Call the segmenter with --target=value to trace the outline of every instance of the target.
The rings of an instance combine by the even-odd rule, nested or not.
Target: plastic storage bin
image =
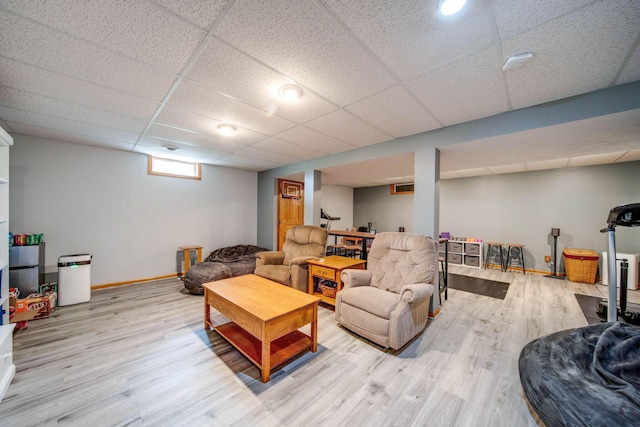
[[[58,268],[58,305],[63,306],[76,304],[90,301],[91,295],[91,263],[92,255],[88,254],[77,254],[73,255],[66,255],[59,257]]]
[[[590,284],[595,284],[596,280],[599,256],[597,252],[587,249],[566,248],[563,252],[565,270],[569,281]]]

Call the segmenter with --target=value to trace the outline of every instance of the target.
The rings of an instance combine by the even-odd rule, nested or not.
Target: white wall
[[[598,231],[605,226],[609,210],[617,205],[640,202],[640,161],[616,164],[582,167],[447,180],[440,181],[440,231],[448,231],[453,236],[478,238],[483,240],[526,244],[525,252],[527,268],[543,271],[549,271],[543,259],[545,255],[551,255],[553,239],[550,235],[551,228],[560,228],[561,234],[558,240],[559,262],[564,248],[585,248],[601,252],[606,251],[607,243],[606,235]],[[388,196],[388,186],[354,189],[354,222],[365,224],[368,218],[373,218],[375,227],[377,218],[391,230],[402,216],[412,211],[412,196]],[[618,227],[616,232],[617,250],[624,253],[640,253],[640,228]]]
[[[400,227],[404,227],[406,232],[413,232],[414,215],[413,206],[413,194],[391,194],[389,184],[384,186],[359,188],[354,190],[354,222],[357,226],[366,226],[368,222],[372,222],[372,228],[379,232],[398,231]]]
[[[92,285],[146,278],[175,273],[178,245],[199,245],[204,247],[204,256],[214,249],[228,245],[256,243],[257,223],[257,173],[203,165],[202,181],[147,175],[147,155],[24,136],[14,135],[15,141],[10,158],[10,227],[13,232],[44,233],[46,244],[46,266],[55,266],[60,255],[82,253],[92,253]]]
[[[321,207],[331,216],[340,218],[340,220],[332,221],[330,228],[334,230],[346,230],[353,227],[353,188],[334,185],[328,185],[321,188]],[[322,225],[326,223],[326,220],[321,220]]]

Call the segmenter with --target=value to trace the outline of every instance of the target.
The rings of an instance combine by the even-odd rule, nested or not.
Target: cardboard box
[[[50,292],[45,294],[40,294],[34,293],[29,295],[25,298],[21,299],[10,298],[10,322],[13,323],[50,317],[57,303],[57,292]],[[11,307],[15,309],[13,316],[11,316]]]
[[[39,294],[47,294],[51,292],[55,292],[57,296],[58,290],[58,283],[56,282],[49,282],[51,283],[46,283],[39,285],[38,290],[39,288]],[[57,307],[57,298],[55,298],[55,302],[53,306],[54,308]]]

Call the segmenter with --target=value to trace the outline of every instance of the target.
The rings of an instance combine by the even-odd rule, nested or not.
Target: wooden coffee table
[[[317,349],[317,316],[318,298],[255,275],[251,274],[203,284],[204,292],[204,329],[212,328],[243,354],[261,370],[261,381],[269,382],[271,370],[309,349],[315,353]],[[216,326],[211,322],[210,306],[232,321]],[[298,328],[311,323],[310,336],[298,331]]]

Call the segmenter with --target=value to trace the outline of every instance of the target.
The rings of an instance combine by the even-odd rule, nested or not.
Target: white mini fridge
[[[71,305],[90,301],[91,295],[91,263],[92,255],[88,254],[77,254],[73,255],[66,255],[59,257],[58,266],[58,306],[64,306]]]

